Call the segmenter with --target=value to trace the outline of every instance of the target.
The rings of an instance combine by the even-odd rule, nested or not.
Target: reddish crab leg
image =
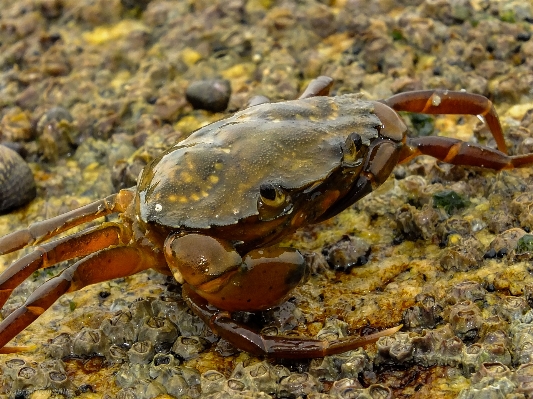
[[[49,219],[34,223],[24,229],[0,237],[0,255],[9,253],[31,244],[41,242],[73,227],[106,215],[117,212],[123,212],[133,199],[134,191],[130,189],[126,189],[102,199]]]
[[[347,337],[332,341],[325,341],[303,337],[271,336],[266,336],[252,330],[247,326],[233,320],[229,312],[222,311],[212,306],[205,300],[192,291],[185,283],[182,288],[182,294],[191,310],[196,314],[214,331],[220,336],[240,349],[244,350],[257,356],[264,355],[272,357],[297,359],[322,357],[348,351],[376,342],[380,337],[392,335],[401,329],[402,325],[363,337]]]
[[[149,248],[119,246],[102,250],[86,257],[70,266],[59,275],[49,280],[34,291],[22,306],[18,308],[3,320],[0,324],[0,347],[1,348],[36,319],[62,295],[67,292],[72,292],[89,285],[121,277],[126,277],[150,268],[155,268],[159,265],[164,264],[164,256],[160,256]],[[14,352],[13,348],[6,348],[5,351],[0,348],[0,352]]]
[[[382,102],[397,111],[404,111],[427,114],[456,114],[479,115],[483,116],[497,144],[499,150],[504,153],[508,153],[498,116],[491,101],[483,96],[475,94],[463,92],[443,90],[423,90],[396,94]]]
[[[475,144],[460,141],[456,139],[444,137],[420,137],[418,138],[407,138],[405,146],[402,149],[399,162],[405,162],[419,155],[429,155],[435,158],[450,164],[466,166],[473,166],[497,170],[517,168],[533,164],[533,154],[516,155],[510,156],[500,151]]]
[[[113,223],[106,223],[106,224],[80,232],[74,235],[65,237],[55,241],[43,244],[37,247],[30,253],[11,264],[0,276],[0,307],[2,307],[9,297],[14,289],[19,285],[36,270],[54,265],[60,262],[78,257],[85,256],[112,245],[125,244],[129,241],[129,236],[124,235],[124,230],[119,224]]]

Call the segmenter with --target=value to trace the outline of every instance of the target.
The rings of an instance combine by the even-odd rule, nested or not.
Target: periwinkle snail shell
[[[15,151],[3,145],[0,145],[0,213],[6,213],[23,205],[35,198],[36,192],[36,188],[33,175],[29,167],[23,158]]]

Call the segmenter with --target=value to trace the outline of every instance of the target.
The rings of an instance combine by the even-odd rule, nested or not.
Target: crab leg
[[[497,144],[498,149],[506,155],[507,149],[498,116],[491,101],[483,96],[475,94],[463,92],[443,90],[426,90],[424,91],[417,91],[400,93],[382,101],[396,111],[404,111],[427,114],[458,114],[479,115],[483,116]]]
[[[129,238],[119,224],[113,223],[107,223],[103,225],[85,230],[74,235],[65,237],[54,241],[43,244],[37,247],[30,253],[11,264],[0,276],[0,307],[2,307],[9,297],[14,289],[19,285],[36,270],[52,266],[60,262],[78,257],[86,256],[92,253],[112,245],[126,244]]]
[[[320,76],[311,81],[304,91],[299,97],[299,99],[304,99],[317,96],[327,96],[333,83],[333,79],[327,76]],[[270,102],[269,97],[258,95],[253,97],[248,101],[247,108],[250,107],[263,104]]]
[[[405,162],[419,155],[429,155],[437,159],[450,164],[465,166],[473,166],[496,170],[508,169],[524,167],[533,164],[533,154],[516,155],[510,156],[500,151],[475,144],[461,141],[456,139],[436,136],[432,137],[407,138],[405,146],[402,148],[399,162]]]
[[[26,228],[6,235],[0,238],[0,255],[6,254],[22,248],[28,245],[40,242],[59,234],[73,227],[106,215],[117,212],[123,212],[131,202],[134,196],[134,192],[130,189],[126,189],[114,194],[81,207],[49,219],[34,223]]]
[[[333,78],[326,76],[320,76],[312,80],[304,91],[299,97],[299,99],[303,99],[318,96],[328,96],[330,89],[333,84]]]
[[[391,335],[401,329],[402,325],[388,329],[363,337],[347,337],[332,341],[325,341],[302,337],[272,336],[265,336],[252,330],[244,324],[234,321],[229,312],[222,311],[208,304],[208,302],[192,291],[186,283],[182,288],[182,294],[191,310],[196,314],[214,331],[220,336],[240,349],[258,356],[263,355],[279,358],[290,358],[295,359],[323,357],[348,351],[376,342],[381,337]]]
[[[15,310],[0,323],[0,348],[1,348],[36,319],[60,297],[67,292],[72,292],[89,285],[135,274],[143,270],[154,268],[165,262],[164,257],[149,248],[143,248],[123,246],[118,246],[105,249],[88,256],[75,263],[66,269],[59,275],[47,281],[31,294],[23,305]],[[13,348],[5,348],[4,350],[0,349],[0,352],[13,352]]]

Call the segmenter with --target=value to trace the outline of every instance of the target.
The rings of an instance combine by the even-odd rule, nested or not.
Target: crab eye
[[[262,203],[267,206],[272,207],[278,207],[284,204],[286,199],[285,192],[279,187],[271,183],[264,183],[260,185],[259,191],[261,198]]]
[[[348,135],[348,136],[342,148],[343,152],[343,158],[344,162],[349,163],[353,163],[357,161],[362,145],[362,139],[360,135],[356,133],[352,133]]]

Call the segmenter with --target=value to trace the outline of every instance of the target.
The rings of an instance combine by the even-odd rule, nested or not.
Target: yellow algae
[[[228,79],[237,79],[243,77],[249,77],[256,67],[256,65],[252,63],[241,63],[228,68],[225,70],[221,71],[221,77]]]
[[[131,20],[124,20],[114,25],[106,26],[99,26],[88,32],[84,32],[82,35],[84,40],[89,43],[95,45],[100,45],[109,42],[115,41],[124,37],[131,33],[132,31],[139,30],[148,31],[148,27],[139,21]]]
[[[195,50],[188,47],[185,47],[181,52],[181,59],[186,65],[190,67],[194,65],[200,60],[202,59],[202,55],[198,52]]]
[[[117,72],[114,77],[110,84],[115,90],[119,89],[130,80],[131,76],[130,72],[126,70],[122,70],[118,72]]]
[[[507,111],[505,115],[517,120],[521,120],[523,118],[527,111],[533,108],[533,104],[531,103],[526,103],[522,104],[517,104],[510,107]]]

